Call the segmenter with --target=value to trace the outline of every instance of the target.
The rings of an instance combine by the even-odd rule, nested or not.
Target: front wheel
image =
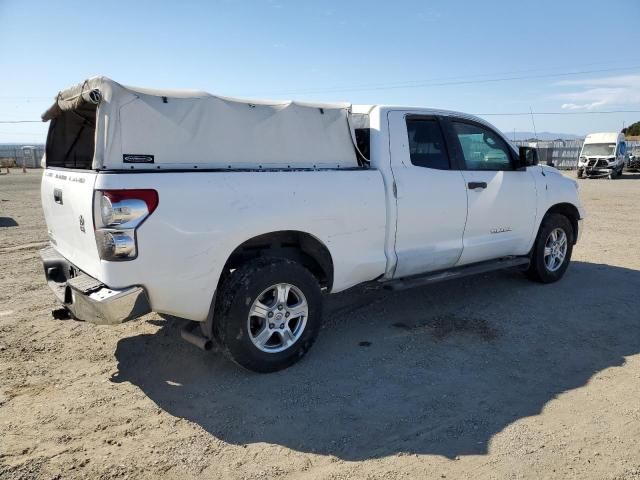
[[[566,216],[558,214],[548,214],[542,221],[533,249],[530,265],[527,274],[530,279],[543,283],[551,283],[560,280],[568,267],[572,253],[574,233],[572,225]]]
[[[294,261],[278,258],[260,258],[245,263],[230,274],[223,285],[216,315],[215,333],[226,355],[239,365],[255,372],[273,372],[286,368],[301,359],[312,345],[319,332],[321,324],[322,300],[320,287],[316,278],[305,268]]]

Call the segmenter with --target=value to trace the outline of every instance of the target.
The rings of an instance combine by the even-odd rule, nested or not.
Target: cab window
[[[463,122],[453,121],[452,124],[453,130],[459,142],[465,165],[467,170],[488,170],[492,171],[509,170],[513,170],[510,148],[504,140],[490,129],[480,125]]]
[[[445,170],[450,169],[450,163],[443,135],[439,123],[436,119],[413,119],[409,118],[407,121],[407,128],[411,163],[416,166],[434,169]]]

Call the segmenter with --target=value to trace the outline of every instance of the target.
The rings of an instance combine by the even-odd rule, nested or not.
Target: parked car
[[[586,136],[579,157],[577,175],[579,179],[585,176],[590,178],[605,177],[612,179],[622,176],[625,163],[626,144],[623,133],[609,132],[611,133],[593,133]]]
[[[630,153],[628,156],[626,165],[626,169],[629,171],[633,171],[635,172],[640,171],[640,156],[634,153]]]
[[[473,115],[418,107],[281,103],[236,100],[197,92],[157,91],[125,87],[101,76],[62,91],[42,119],[50,120],[41,193],[51,246],[41,251],[46,277],[56,296],[74,318],[96,323],[120,323],[153,311],[190,320],[183,337],[205,349],[216,339],[230,358],[247,369],[263,372],[279,370],[299,360],[311,347],[321,327],[322,297],[370,281],[391,289],[407,288],[498,269],[521,268],[531,279],[548,284],[564,276],[584,218],[576,183],[549,166],[537,165],[536,149],[521,147],[518,152],[495,127]]]

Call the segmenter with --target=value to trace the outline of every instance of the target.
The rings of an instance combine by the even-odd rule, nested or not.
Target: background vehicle
[[[634,171],[635,172],[640,171],[640,148],[635,147],[632,151],[628,152],[628,157],[626,163],[626,169],[630,171]]]
[[[621,176],[625,165],[626,142],[622,133],[611,132],[609,133],[593,133],[586,136],[579,158],[577,175],[579,179],[583,176],[596,178],[606,176],[612,179]]]
[[[234,361],[255,371],[275,371],[298,361],[311,346],[321,326],[322,292],[334,293],[365,282],[382,282],[387,288],[404,288],[501,268],[520,267],[534,280],[546,283],[560,279],[567,268],[583,215],[576,184],[551,167],[537,165],[536,150],[524,147],[518,153],[503,135],[485,121],[467,114],[421,108],[368,105],[277,104],[232,100],[197,92],[166,92],[127,88],[100,76],[64,91],[43,118],[51,119],[42,186],[42,201],[52,246],[42,253],[47,279],[58,297],[77,319],[114,324],[154,311],[199,322],[201,333],[186,332],[184,337],[204,348],[215,337]]]

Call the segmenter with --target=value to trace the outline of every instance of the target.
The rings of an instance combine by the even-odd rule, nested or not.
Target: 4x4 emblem
[[[81,232],[85,233],[85,221],[83,215],[80,215],[79,218],[79,224]]]

